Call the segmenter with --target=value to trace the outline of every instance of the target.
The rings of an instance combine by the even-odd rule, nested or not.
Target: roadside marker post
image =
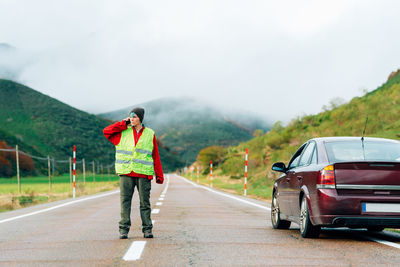
[[[212,189],[213,185],[213,176],[212,172],[213,168],[213,164],[211,160],[210,163],[210,186]]]
[[[73,198],[75,198],[76,194],[76,190],[75,186],[76,186],[75,182],[76,174],[76,147],[74,144],[73,149]]]
[[[248,195],[247,194],[247,175],[248,159],[248,148],[246,148],[245,161],[245,172],[244,187],[244,196]]]
[[[197,183],[199,183],[199,166],[197,166]]]

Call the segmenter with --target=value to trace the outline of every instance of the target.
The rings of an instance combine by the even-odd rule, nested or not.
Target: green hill
[[[78,158],[84,158],[88,161],[97,161],[110,165],[113,161],[113,145],[106,140],[102,133],[102,129],[110,123],[110,122],[67,105],[59,101],[20,84],[7,80],[0,80],[0,140],[6,141],[7,145],[13,147],[18,143],[23,151],[31,153],[37,156],[47,157],[48,154],[56,159],[68,159],[72,154],[72,146],[76,145]],[[59,164],[58,168],[64,167]]]
[[[226,146],[235,145],[241,142],[251,139],[255,130],[260,129],[264,131],[269,130],[269,124],[262,119],[254,115],[239,111],[231,112],[223,112],[215,108],[208,104],[188,98],[164,98],[145,103],[136,105],[145,108],[144,124],[149,127],[155,130],[158,139],[175,154],[181,158],[183,162],[188,163],[194,162],[199,151],[205,147],[215,145]],[[133,106],[107,113],[99,114],[100,117],[116,120],[120,120],[126,117]]]
[[[361,136],[368,115],[368,123],[366,127],[366,136],[400,139],[400,71],[391,74],[387,82],[375,90],[361,97],[355,97],[350,102],[315,115],[311,115],[295,118],[284,128],[280,122],[275,123],[271,131],[261,136],[235,146],[229,147],[220,164],[216,169],[215,174],[237,178],[243,177],[244,153],[246,146],[249,150],[249,188],[270,186],[271,182],[278,174],[271,171],[271,165],[277,161],[282,161],[287,164],[291,157],[300,145],[311,138],[329,136]]]

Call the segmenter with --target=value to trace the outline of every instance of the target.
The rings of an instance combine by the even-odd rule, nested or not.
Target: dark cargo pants
[[[120,175],[120,190],[121,212],[121,220],[119,223],[119,229],[120,233],[128,233],[131,225],[131,221],[130,217],[131,211],[131,204],[134,191],[136,186],[139,193],[140,205],[140,212],[142,223],[142,232],[145,233],[152,232],[151,208],[150,201],[151,180],[145,178],[131,177],[123,175]]]

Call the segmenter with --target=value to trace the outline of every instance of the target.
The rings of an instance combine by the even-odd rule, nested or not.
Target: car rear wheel
[[[301,236],[305,238],[309,238],[318,237],[320,233],[320,226],[315,226],[311,223],[307,201],[305,196],[303,196],[301,204],[300,215],[300,230]]]
[[[290,221],[282,220],[280,218],[280,213],[279,204],[277,198],[277,194],[278,193],[274,192],[272,201],[271,210],[271,217],[272,225],[274,229],[287,229],[290,227],[291,223]]]

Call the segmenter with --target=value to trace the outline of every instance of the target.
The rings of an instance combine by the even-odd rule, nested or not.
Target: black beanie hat
[[[145,112],[143,108],[137,107],[133,109],[132,109],[130,113],[131,114],[132,112],[136,114],[139,118],[141,122],[143,122],[144,114]]]

